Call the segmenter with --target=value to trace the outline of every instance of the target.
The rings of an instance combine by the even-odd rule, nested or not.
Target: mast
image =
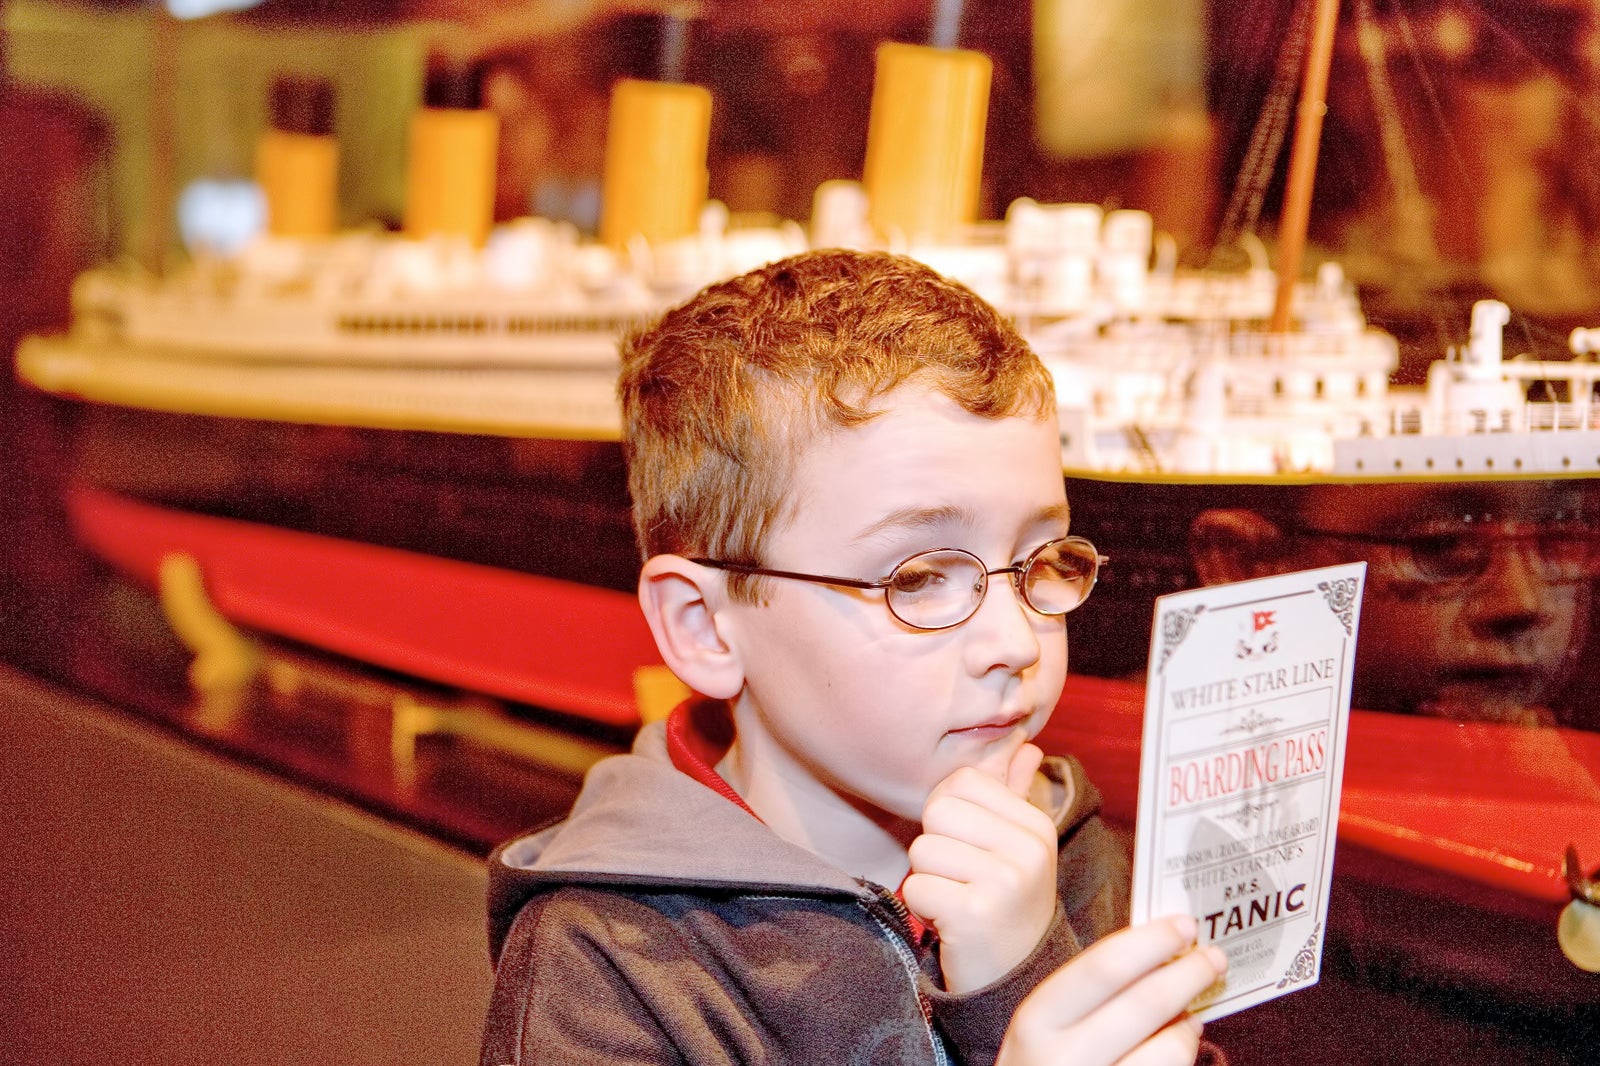
[[[1296,130],[1282,216],[1280,223],[1278,285],[1270,328],[1273,333],[1289,332],[1291,300],[1300,272],[1309,220],[1310,207],[1326,99],[1339,4],[1339,0],[1317,0],[1313,19],[1313,35],[1298,109]]]

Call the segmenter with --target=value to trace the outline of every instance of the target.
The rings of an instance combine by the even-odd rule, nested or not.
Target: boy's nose
[[[1548,598],[1556,593],[1556,586],[1545,579],[1533,545],[1507,542],[1498,545],[1489,566],[1464,592],[1472,602],[1472,611],[1485,625],[1497,629],[1522,629],[1537,624],[1549,611]]]
[[[1035,612],[1024,602],[1014,574],[1002,573],[990,577],[985,597],[966,626],[973,632],[968,644],[968,653],[973,659],[974,672],[981,674],[997,667],[1011,671],[1023,670],[1039,660],[1040,645],[1035,622],[1046,617]]]

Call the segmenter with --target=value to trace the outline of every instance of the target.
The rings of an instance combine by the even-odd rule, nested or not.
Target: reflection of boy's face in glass
[[[1570,672],[1587,630],[1594,539],[1583,522],[1581,488],[1543,483],[1462,486],[1434,485],[1325,486],[1308,489],[1301,509],[1297,567],[1366,558],[1369,579],[1363,602],[1354,702],[1356,706],[1437,714],[1470,719],[1531,723],[1549,719],[1549,704]]]

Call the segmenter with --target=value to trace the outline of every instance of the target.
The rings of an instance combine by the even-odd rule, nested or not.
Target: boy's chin
[[[1472,722],[1523,726],[1546,727],[1556,725],[1556,716],[1550,708],[1539,701],[1505,693],[1468,691],[1464,692],[1445,692],[1419,704],[1417,713],[1427,716]]]

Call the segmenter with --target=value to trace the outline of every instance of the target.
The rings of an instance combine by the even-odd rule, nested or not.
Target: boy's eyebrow
[[[920,507],[914,506],[897,509],[860,531],[854,539],[858,541],[867,540],[887,532],[911,529],[930,529],[956,524],[972,524],[976,516],[971,509],[953,505],[943,505],[934,507]],[[1070,521],[1070,508],[1066,500],[1039,509],[1030,520],[1030,524],[1060,521],[1064,523]]]
[[[887,532],[909,529],[932,528],[953,524],[970,523],[974,513],[969,509],[952,505],[943,505],[935,507],[923,507],[913,506],[901,508],[891,512],[859,532],[854,539],[859,541],[873,538]]]
[[[1070,523],[1070,506],[1068,501],[1063,500],[1059,502],[1040,509],[1035,516],[1035,522],[1059,521],[1063,523]]]

